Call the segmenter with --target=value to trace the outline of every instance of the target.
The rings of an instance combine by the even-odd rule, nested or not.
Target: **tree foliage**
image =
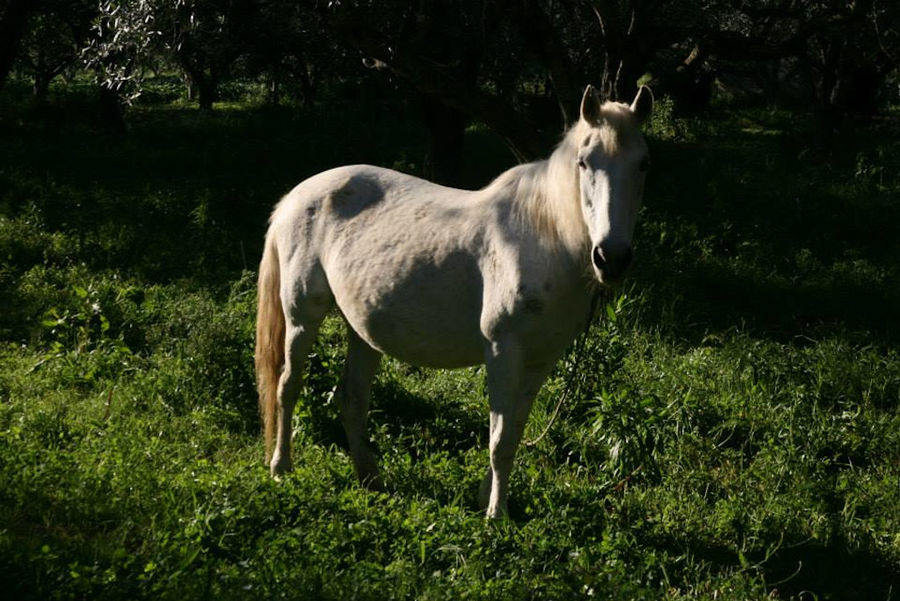
[[[279,103],[286,97],[310,103],[322,82],[360,78],[360,65],[385,73],[398,87],[419,100],[436,148],[458,148],[466,124],[481,121],[500,135],[519,159],[541,155],[562,126],[576,118],[577,99],[586,82],[596,84],[608,98],[630,100],[639,79],[651,82],[658,95],[669,95],[683,111],[704,107],[713,95],[714,85],[769,102],[798,101],[831,115],[876,111],[900,60],[900,4],[886,0],[708,0],[686,3],[675,0],[461,0],[457,2],[409,2],[405,0],[343,0],[291,2],[284,0],[89,0],[41,0],[32,4],[8,0],[0,5],[0,31],[9,32],[0,46],[0,66],[17,48],[22,71],[32,78],[39,95],[53,77],[70,67],[73,47],[81,44],[84,64],[104,87],[129,100],[137,95],[148,66],[164,65],[182,72],[201,108],[211,111],[221,82],[236,74],[266,82],[269,101]]]
[[[106,0],[99,3],[93,30],[94,34],[83,51],[84,65],[94,71],[101,85],[130,99],[140,94],[143,75],[142,62],[155,51],[155,44],[161,33],[156,27],[156,12],[154,3],[150,0]]]

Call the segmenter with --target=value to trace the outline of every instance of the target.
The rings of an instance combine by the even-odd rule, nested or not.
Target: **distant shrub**
[[[679,140],[683,140],[689,138],[689,132],[687,120],[675,117],[675,107],[674,102],[669,96],[664,96],[655,100],[653,111],[648,124],[644,127],[647,134],[653,138],[670,141]]]
[[[243,102],[259,96],[260,84],[252,80],[246,79],[233,79],[222,83],[217,90],[217,96],[218,100],[226,102]]]
[[[186,85],[182,78],[175,76],[162,76],[149,79],[144,81],[141,95],[137,99],[136,103],[140,105],[149,105],[170,104],[186,98]]]

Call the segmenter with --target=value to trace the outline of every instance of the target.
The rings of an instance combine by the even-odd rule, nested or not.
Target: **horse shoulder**
[[[529,243],[527,232],[519,231],[508,217],[508,207],[497,206],[490,213],[486,230],[486,241],[481,263],[482,274],[484,285],[481,324],[482,333],[489,340],[497,339],[516,327],[521,317],[521,309],[527,276],[522,259],[523,245]]]
[[[494,222],[488,229],[488,242],[482,263],[485,286],[480,326],[483,334],[488,341],[511,335],[519,338],[532,357],[556,357],[570,342],[583,318],[590,295],[586,291],[583,269],[562,247],[551,245],[526,224],[507,216],[500,206],[493,212]]]

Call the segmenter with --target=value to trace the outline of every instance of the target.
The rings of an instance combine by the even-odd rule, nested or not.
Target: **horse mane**
[[[620,133],[636,127],[629,105],[613,102],[605,102],[601,108],[599,124],[592,124],[581,119],[568,130],[552,154],[546,159],[516,166],[501,174],[484,189],[489,192],[502,193],[511,199],[513,213],[521,222],[529,224],[541,239],[555,246],[562,246],[574,255],[582,252],[590,243],[581,207],[577,163],[578,150],[594,132],[598,133],[608,154],[616,154]]]

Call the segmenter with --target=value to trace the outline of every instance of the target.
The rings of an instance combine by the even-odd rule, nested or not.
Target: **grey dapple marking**
[[[345,370],[336,395],[356,472],[361,482],[376,489],[382,486],[366,427],[371,383],[383,353],[421,366],[454,367],[486,363],[490,413],[490,464],[480,492],[489,517],[505,515],[510,471],[534,397],[552,368],[583,325],[595,286],[618,283],[632,259],[631,241],[643,192],[648,150],[639,129],[652,110],[652,94],[642,87],[631,105],[601,101],[589,85],[581,102],[581,116],[549,159],[511,168],[482,190],[468,191],[448,188],[390,170],[361,165],[333,169],[304,180],[280,201],[271,217],[259,274],[256,365],[269,466],[276,478],[290,469],[291,417],[301,385],[305,360],[325,314],[336,304],[348,324],[349,346]]]

